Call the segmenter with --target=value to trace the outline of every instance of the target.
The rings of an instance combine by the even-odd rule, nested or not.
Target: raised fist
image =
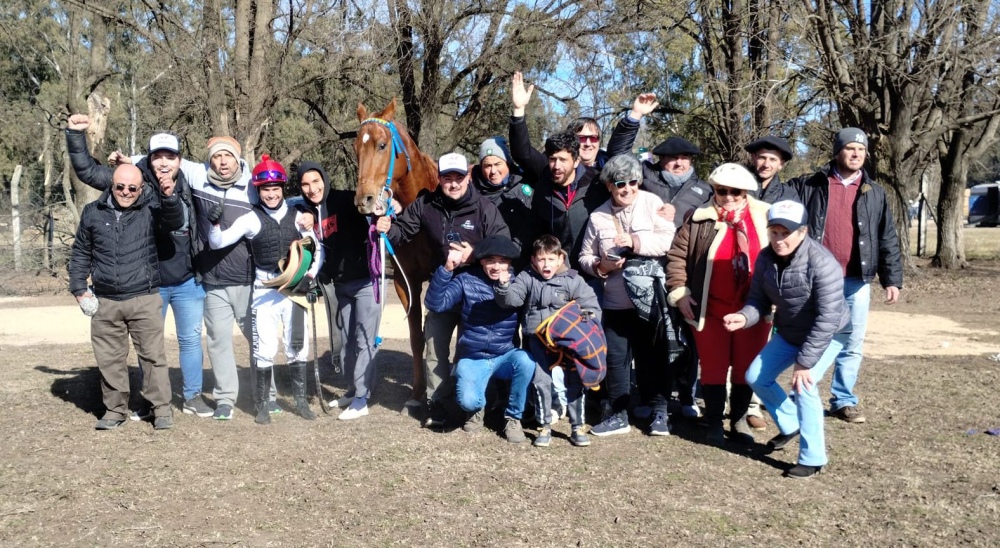
[[[85,114],[72,114],[67,120],[67,129],[79,131],[82,131],[87,129],[91,123],[89,117]]]
[[[213,206],[208,212],[207,217],[210,223],[214,225],[219,223],[219,222],[223,216],[223,208],[221,200]]]

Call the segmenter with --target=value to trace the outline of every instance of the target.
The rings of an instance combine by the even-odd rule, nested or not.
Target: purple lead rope
[[[380,278],[383,267],[382,260],[378,248],[378,240],[380,236],[377,230],[375,222],[370,222],[368,237],[366,244],[366,249],[369,258],[368,262],[370,278],[372,282],[375,302],[380,304],[382,296],[381,293]]]

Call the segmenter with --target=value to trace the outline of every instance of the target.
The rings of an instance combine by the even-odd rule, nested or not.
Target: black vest
[[[279,270],[278,262],[287,256],[291,242],[301,238],[301,234],[295,224],[296,211],[290,207],[280,223],[268,215],[261,206],[255,206],[253,211],[257,214],[261,224],[261,230],[251,241],[251,245],[254,262],[257,268],[267,271],[274,272]]]

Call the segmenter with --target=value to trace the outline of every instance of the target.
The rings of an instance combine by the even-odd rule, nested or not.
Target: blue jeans
[[[457,378],[456,389],[458,403],[464,411],[472,413],[484,408],[486,404],[486,390],[489,379],[493,377],[510,381],[510,392],[505,417],[521,420],[529,387],[535,371],[535,363],[526,351],[514,349],[496,358],[472,359],[459,359],[454,373]]]
[[[843,349],[836,358],[833,376],[831,382],[831,392],[830,407],[832,411],[848,406],[857,406],[859,401],[853,391],[859,374],[862,358],[862,349],[865,336],[871,296],[870,284],[866,283],[860,278],[849,277],[844,279],[844,293],[850,312],[851,325],[850,332]]]
[[[811,466],[822,466],[828,463],[825,444],[823,407],[817,385],[844,345],[848,336],[847,332],[836,335],[817,363],[809,370],[813,383],[812,388],[790,396],[775,380],[784,371],[795,364],[800,347],[789,343],[777,332],[751,364],[746,374],[746,379],[757,395],[764,403],[782,434],[790,434],[798,430],[800,434],[799,464]]]
[[[163,315],[165,319],[168,304],[173,312],[179,347],[179,358],[183,381],[183,396],[186,401],[202,391],[203,371],[202,324],[206,294],[204,288],[193,277],[181,284],[169,286],[161,286],[159,290],[163,305]]]

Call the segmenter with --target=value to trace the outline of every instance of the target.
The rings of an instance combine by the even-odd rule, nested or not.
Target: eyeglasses
[[[746,191],[742,189],[737,189],[725,187],[716,187],[714,190],[715,194],[721,197],[729,196],[738,197],[744,194]]]
[[[114,186],[114,190],[119,192],[123,192],[127,187],[128,193],[133,194],[137,192],[140,187],[133,185],[127,185],[119,183]]]
[[[581,134],[577,136],[580,143],[598,143],[601,138],[597,135],[593,135]]]
[[[612,183],[616,188],[620,189],[625,187],[626,185],[634,187],[638,187],[639,181],[636,179],[626,181],[615,181]]]
[[[253,180],[257,182],[273,181],[274,182],[287,182],[287,178],[285,174],[276,170],[265,170],[257,173],[253,175]]]

